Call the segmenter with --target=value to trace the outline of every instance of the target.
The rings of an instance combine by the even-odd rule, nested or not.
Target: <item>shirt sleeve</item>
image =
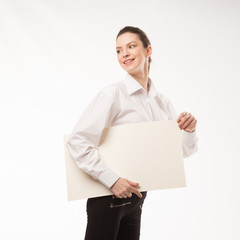
[[[102,130],[106,127],[108,127],[112,120],[115,116],[117,112],[116,107],[114,103],[114,97],[100,91],[92,100],[85,110],[75,126],[66,143],[67,149],[79,168],[89,174],[95,179],[99,180],[103,184],[109,189],[117,181],[120,176],[111,169],[105,166],[101,160],[98,155],[98,145],[102,134]]]
[[[185,158],[190,156],[196,152],[197,152],[198,148],[198,138],[196,133],[196,129],[194,132],[191,133],[183,130],[181,132],[182,143],[183,157]],[[167,100],[167,107],[169,114],[170,121],[171,120],[177,120],[178,115],[177,114],[175,109],[171,101],[169,100]]]

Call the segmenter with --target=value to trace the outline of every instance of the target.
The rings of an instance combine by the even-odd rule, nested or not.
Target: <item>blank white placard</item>
[[[181,133],[175,120],[165,120],[163,121],[152,121],[136,123],[132,123],[104,128],[101,137],[98,148],[98,153],[104,164],[123,177],[135,182],[139,182],[140,186],[139,191],[160,190],[160,189],[186,187],[186,183],[182,150]],[[65,158],[66,168],[66,173],[68,201],[107,195],[112,195],[113,193],[97,180],[93,179],[91,176],[80,169],[70,155],[65,145],[69,135],[64,135]]]

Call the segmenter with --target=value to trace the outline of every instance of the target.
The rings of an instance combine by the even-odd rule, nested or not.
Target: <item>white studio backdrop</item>
[[[92,1],[54,0],[22,1],[0,0],[0,7],[0,137],[0,187],[1,191],[0,208],[0,238],[5,240],[14,239],[34,240],[51,239],[83,239],[87,220],[86,211],[86,200],[67,202],[63,135],[70,133],[88,104],[101,88],[109,84],[122,80],[125,75],[118,62],[115,50],[115,41],[118,31],[126,25],[137,26],[144,30],[150,39],[153,50],[150,74],[158,90],[172,101],[178,113],[185,111],[191,112],[198,120],[197,129],[199,140],[199,150],[195,155],[184,160],[186,173],[187,187],[149,192],[143,207],[141,234],[141,240],[169,240],[182,239],[187,240],[240,239],[239,223],[240,219],[240,177],[239,130],[240,114],[239,109],[240,43],[240,1],[199,1],[155,1],[151,0],[147,1]]]

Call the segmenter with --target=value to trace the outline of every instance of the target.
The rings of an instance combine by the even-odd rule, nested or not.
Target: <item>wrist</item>
[[[196,129],[192,130],[194,131],[189,131],[183,130],[189,133],[191,133],[195,132]]]

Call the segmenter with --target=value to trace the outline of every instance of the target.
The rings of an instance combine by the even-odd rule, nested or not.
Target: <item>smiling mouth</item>
[[[123,63],[126,65],[130,65],[135,59],[130,59],[126,61]]]

